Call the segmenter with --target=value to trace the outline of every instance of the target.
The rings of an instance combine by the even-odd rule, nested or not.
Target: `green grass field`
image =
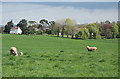
[[[49,36],[33,35],[11,35],[6,34],[2,35],[2,76],[5,77],[117,77],[118,75],[118,40],[116,39],[111,39],[91,40],[79,40],[67,38],[53,37]],[[18,52],[22,52],[21,51],[25,54],[22,56],[17,56],[19,57],[11,56],[10,57],[9,48],[15,46],[18,50]],[[87,51],[86,47],[87,45],[91,46],[95,46],[99,49],[97,51],[89,52]]]

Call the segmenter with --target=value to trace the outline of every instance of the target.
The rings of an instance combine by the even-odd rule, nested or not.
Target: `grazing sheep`
[[[16,47],[11,47],[10,50],[10,55],[18,56],[17,50]]]
[[[20,56],[24,55],[22,54],[24,53],[20,52]]]
[[[87,46],[88,51],[94,51],[92,50],[96,51],[98,49],[95,47],[91,47]]]

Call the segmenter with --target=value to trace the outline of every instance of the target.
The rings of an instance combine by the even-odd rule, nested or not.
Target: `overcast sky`
[[[5,2],[118,2],[120,0],[0,0],[0,1]]]
[[[21,0],[11,0],[14,2],[11,2],[8,0],[4,0],[2,3],[2,24],[5,25],[8,21],[13,20],[14,24],[16,24],[22,19],[33,20],[37,22],[38,22],[42,19],[46,19],[50,21],[54,20],[54,21],[62,19],[64,19],[68,18],[73,19],[77,21],[77,23],[83,24],[84,23],[92,23],[98,21],[98,22],[108,20],[113,21],[117,21],[118,19],[118,0],[107,0],[105,1],[107,2],[46,2],[42,2],[42,0],[41,1],[35,0],[32,3],[33,0],[29,0],[29,2],[25,1],[27,2],[19,2]],[[13,1],[17,1],[18,2],[15,2]],[[111,1],[109,2],[108,3],[107,1]],[[69,0],[72,1],[74,0]],[[94,1],[96,0],[91,0]],[[44,0],[46,1],[48,0]],[[100,0],[102,1],[104,0]]]

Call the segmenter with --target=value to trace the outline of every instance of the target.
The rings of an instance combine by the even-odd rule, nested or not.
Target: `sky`
[[[120,0],[0,0],[0,1],[5,2],[118,2]]]
[[[71,2],[74,0],[72,0],[65,2],[36,2],[39,0],[31,0],[24,2],[18,2],[21,0],[16,0],[16,2],[13,1],[15,0],[4,0],[2,3],[2,25],[5,25],[8,21],[12,20],[16,25],[21,19],[25,19],[29,21],[31,21],[29,20],[35,21],[39,23],[39,22],[41,19],[45,19],[49,21],[54,21],[69,18],[73,20],[77,20],[75,21],[80,24],[88,23],[92,23],[98,21],[98,22],[108,20],[112,22],[113,21],[117,21],[118,19],[118,4],[117,0],[109,0],[110,2],[103,2]],[[96,0],[92,0],[94,1]]]

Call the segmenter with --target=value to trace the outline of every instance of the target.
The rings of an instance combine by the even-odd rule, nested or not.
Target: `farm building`
[[[14,27],[10,29],[10,34],[22,34],[22,29],[21,31],[20,27]]]

